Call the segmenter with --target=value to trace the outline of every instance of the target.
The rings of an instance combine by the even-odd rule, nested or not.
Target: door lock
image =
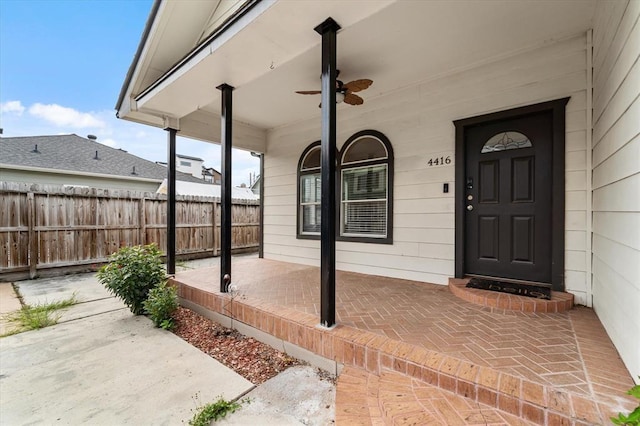
[[[472,211],[473,210],[473,206],[471,205],[467,205],[467,207],[466,207],[468,211]]]
[[[469,177],[468,177],[466,181],[466,188],[469,189],[473,189],[473,178]]]

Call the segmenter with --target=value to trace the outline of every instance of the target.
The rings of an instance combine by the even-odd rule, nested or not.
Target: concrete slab
[[[295,425],[322,426],[332,424],[335,417],[335,386],[331,382],[321,379],[316,368],[309,366],[293,366],[258,387],[245,396],[251,402],[242,404],[242,408],[216,424],[223,425],[271,425],[276,426]]]
[[[99,282],[95,273],[69,275],[58,277],[19,281],[15,283],[25,303],[32,306],[67,299],[75,294],[78,301],[83,302],[94,300],[107,298],[112,296]]]
[[[56,314],[59,315],[58,323],[76,320],[122,309],[128,312],[130,312],[129,308],[125,306],[122,301],[113,297],[109,297],[107,298],[94,300],[86,302],[81,302],[70,307],[57,311]]]
[[[2,362],[0,366],[0,424],[91,424],[95,425],[128,424],[179,424],[190,419],[196,406],[193,398],[198,395],[198,401],[214,401],[219,395],[228,400],[235,398],[254,387],[251,383],[171,333],[153,327],[151,321],[141,316],[133,316],[127,309],[110,312],[0,339]]]
[[[7,320],[7,315],[13,312],[20,310],[22,306],[20,301],[13,288],[12,283],[6,282],[2,282],[0,285],[0,335],[4,335],[18,328],[15,324]]]
[[[0,315],[2,315],[21,309],[21,303],[15,292],[13,288],[12,283],[8,282],[0,282]]]

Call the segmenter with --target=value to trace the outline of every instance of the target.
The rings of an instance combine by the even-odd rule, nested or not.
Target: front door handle
[[[471,205],[467,205],[467,207],[466,207],[468,211],[472,211],[473,210],[473,206]]]

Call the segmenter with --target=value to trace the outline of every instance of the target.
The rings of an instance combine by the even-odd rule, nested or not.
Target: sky
[[[167,135],[163,130],[118,119],[115,115],[115,107],[119,93],[141,37],[153,0],[0,0],[0,125],[4,137],[67,134],[74,133],[80,136],[96,135],[99,143],[126,150],[130,153],[152,161],[167,161]],[[178,137],[176,144],[176,153],[203,158],[206,166],[220,170],[220,145]],[[259,174],[259,160],[245,151],[233,150],[233,185],[248,184],[250,173]]]

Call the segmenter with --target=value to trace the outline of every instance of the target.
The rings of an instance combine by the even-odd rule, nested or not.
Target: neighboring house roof
[[[260,194],[261,180],[261,175],[258,175],[258,176],[255,180],[250,187],[250,189],[259,199]]]
[[[204,161],[204,160],[198,157],[188,156],[189,155],[176,154],[176,157],[184,159],[187,159],[197,161]]]
[[[46,171],[63,171],[83,172],[94,174],[116,176],[121,178],[140,179],[153,179],[159,182],[166,178],[167,168],[139,157],[122,150],[113,148],[75,134],[61,135],[14,137],[0,137],[0,165],[11,166],[18,168],[34,168]],[[176,180],[202,183],[202,180],[185,173],[177,172]]]
[[[176,182],[176,195],[182,195],[203,196],[210,197],[221,197],[221,185],[217,184],[207,184],[200,182],[201,183],[185,182]],[[232,187],[232,199],[239,200],[259,200],[259,197],[248,188]],[[156,192],[162,194],[167,194],[167,180],[165,179]]]
[[[258,175],[253,182],[250,187],[251,189],[258,188],[260,187],[261,183],[261,175]]]

